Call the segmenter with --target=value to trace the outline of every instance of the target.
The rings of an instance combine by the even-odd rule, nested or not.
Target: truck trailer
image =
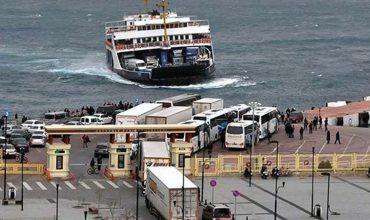
[[[223,99],[215,98],[203,98],[193,102],[192,106],[194,111],[194,114],[202,113],[203,112],[211,109],[215,109],[224,108],[223,101]]]
[[[145,202],[147,207],[153,215],[157,215],[157,219],[175,220],[182,219],[183,210],[184,212],[185,220],[196,220],[200,219],[199,202],[199,192],[198,187],[174,167],[148,167],[147,171],[146,194]],[[182,190],[183,185],[185,190]],[[183,207],[183,200],[185,205]],[[183,184],[184,179],[184,185]],[[184,200],[183,199],[184,194]]]

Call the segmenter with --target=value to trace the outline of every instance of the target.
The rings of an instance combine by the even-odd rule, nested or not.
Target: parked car
[[[33,135],[42,135],[46,140],[47,138],[47,133],[45,131],[41,130],[35,130],[37,131],[33,131],[31,134],[31,138],[32,136]]]
[[[102,124],[102,123],[98,117],[94,116],[84,116],[80,118],[80,120],[81,124],[85,125],[89,125],[94,124],[94,125],[101,124]]]
[[[108,148],[108,144],[106,143],[98,143],[94,152],[94,157],[97,157],[102,156],[104,158],[108,158],[109,156]]]
[[[10,137],[10,136],[13,131],[13,129],[19,129],[22,127],[15,125],[11,124],[7,124],[5,133],[6,135],[6,137]],[[5,127],[4,125],[2,129],[3,129],[4,131]]]
[[[304,117],[303,118],[303,113],[301,112],[291,112],[289,116],[290,121],[293,123],[299,123],[303,121]]]
[[[63,124],[65,125],[82,125],[82,123],[78,121],[69,121],[65,123]]]
[[[20,138],[25,138],[21,135],[23,134],[17,133],[12,133],[10,136],[8,143],[13,144],[14,144],[15,139]]]
[[[203,208],[202,219],[203,220],[214,220],[218,219],[227,220],[232,220],[231,210],[230,209],[227,205],[223,204],[208,204]]]
[[[26,129],[13,129],[13,130],[10,136],[12,136],[14,134],[20,134],[20,135],[28,140],[29,140],[30,136],[31,138],[31,133]]]
[[[44,126],[44,122],[37,120],[28,120],[23,123],[22,124],[22,128],[26,129],[34,125],[38,125],[43,124]]]
[[[23,148],[25,149],[25,152],[29,152],[29,141],[28,141],[24,138],[15,138],[12,143],[17,151],[20,152],[20,149]]]
[[[102,123],[103,124],[111,124],[113,122],[113,118],[104,114],[100,113],[97,113],[93,115],[99,118],[99,119]]]
[[[2,144],[1,148],[4,149],[4,147],[6,151],[5,153],[5,157],[8,158],[15,157],[17,153],[15,147],[11,144],[6,144],[6,149],[4,144],[3,146]]]
[[[30,139],[29,144],[30,147],[38,146],[45,147],[46,142],[46,138],[41,134],[33,134]]]
[[[35,131],[40,130],[45,131],[45,127],[44,124],[40,124],[38,125],[34,125],[29,127],[28,130],[31,134],[32,133]]]

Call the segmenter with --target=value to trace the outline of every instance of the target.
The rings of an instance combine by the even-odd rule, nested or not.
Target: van
[[[94,116],[84,116],[80,118],[80,123],[84,125],[90,125],[94,124],[92,125],[102,124],[98,117]]]
[[[48,112],[44,114],[44,119],[47,121],[54,121],[66,118],[67,116],[66,112],[62,111],[57,111],[59,112]]]
[[[139,59],[129,59],[127,62],[127,69],[130,70],[136,70],[141,71],[146,70],[146,65],[144,61]]]
[[[232,220],[232,216],[230,208],[227,205],[223,204],[208,204],[203,208],[202,219],[203,220]]]

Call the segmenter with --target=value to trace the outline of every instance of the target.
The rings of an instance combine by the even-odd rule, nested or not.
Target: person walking
[[[89,135],[84,134],[81,139],[82,139],[83,144],[83,148],[88,148],[88,144],[90,141],[89,137],[87,136]]]
[[[338,141],[340,145],[341,144],[339,131],[338,130],[336,134],[335,145]]]
[[[303,138],[304,129],[302,126],[299,131],[300,135],[300,140],[304,139]]]
[[[325,131],[329,130],[327,129],[328,123],[328,118],[326,117],[324,121]]]
[[[319,116],[319,129],[322,129],[322,124],[323,120],[322,122],[322,118],[323,117]]]
[[[330,142],[330,132],[328,129],[327,134],[327,138],[326,136],[327,144],[331,143]]]

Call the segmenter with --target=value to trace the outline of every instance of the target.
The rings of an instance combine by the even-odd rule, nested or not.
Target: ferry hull
[[[151,75],[149,72],[139,71],[121,70],[112,68],[112,71],[118,74],[122,77],[126,79],[144,84],[151,85],[188,85],[198,83],[206,80],[213,77],[215,69],[215,65],[213,64],[210,66],[199,65],[179,66],[174,66],[161,68],[157,68],[153,69]]]

